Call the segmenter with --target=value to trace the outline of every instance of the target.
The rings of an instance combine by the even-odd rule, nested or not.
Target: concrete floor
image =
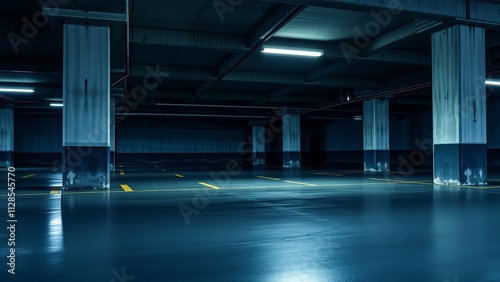
[[[484,189],[438,186],[431,184],[432,172],[423,170],[413,176],[401,176],[396,173],[365,175],[360,171],[327,168],[285,172],[281,169],[249,170],[238,172],[239,166],[226,168],[206,167],[195,168],[150,165],[141,167],[120,167],[112,176],[111,191],[80,191],[59,193],[60,173],[49,168],[21,168],[16,171],[16,275],[7,274],[7,233],[5,227],[0,228],[1,281],[308,281],[500,281],[500,180],[494,180],[500,173],[490,170],[490,185]],[[7,191],[5,186],[0,193],[0,227],[7,226]],[[5,184],[7,171],[2,169],[0,181]]]

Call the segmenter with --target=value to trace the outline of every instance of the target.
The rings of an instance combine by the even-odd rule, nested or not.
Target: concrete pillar
[[[439,184],[460,185],[478,185],[487,184],[486,141],[486,130],[485,43],[485,32],[483,28],[457,25],[432,34],[433,100],[433,130],[434,152],[434,183]]]
[[[265,165],[265,127],[262,125],[253,125],[252,128],[252,150],[253,164],[256,165]]]
[[[13,166],[14,135],[14,112],[12,108],[0,108],[0,167],[6,167]]]
[[[64,105],[63,116],[63,189],[109,189],[110,181],[109,163],[110,139],[110,36],[108,27],[82,25],[64,24],[63,96]]]
[[[364,150],[364,171],[390,171],[389,130],[389,104],[388,100],[374,99],[363,101],[363,128]]]
[[[115,112],[115,103],[111,103],[110,112],[110,171],[115,171],[116,163],[115,158],[116,152],[115,154],[116,149],[115,147],[116,143],[115,136],[116,136],[115,129],[116,131]]]
[[[283,168],[295,168],[301,166],[301,141],[300,118],[300,114],[283,113],[282,117],[283,139]]]

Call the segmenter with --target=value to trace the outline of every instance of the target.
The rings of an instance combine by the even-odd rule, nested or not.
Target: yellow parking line
[[[21,178],[28,178],[38,175],[36,174],[32,174],[24,176]]]
[[[413,184],[428,185],[433,185],[435,184],[431,182],[421,181],[415,181],[397,180],[390,179],[374,178],[367,178],[370,180],[383,181],[395,183]]]
[[[124,171],[122,170],[120,170],[120,175],[125,175]]]
[[[175,174],[175,176],[180,178],[184,178],[185,176],[179,174]]]
[[[133,191],[128,185],[124,184],[120,185],[122,189],[126,192],[133,192]]]
[[[257,176],[255,177],[263,179],[272,180],[278,181],[280,180],[279,178],[275,178],[263,176]]]
[[[202,182],[199,182],[199,184],[203,185],[210,188],[218,190],[222,188],[213,185]]]
[[[300,182],[292,181],[285,180],[284,182],[295,184],[309,186],[317,186],[316,184],[312,184]]]
[[[333,173],[313,173],[316,175],[320,175],[335,176],[343,176],[343,174]]]
[[[60,194],[60,188],[55,188],[51,190],[50,194]]]
[[[112,190],[102,189],[104,190],[88,191],[76,191],[66,190],[62,193],[65,195],[73,195],[92,194],[115,193],[125,193],[128,191],[116,190]],[[197,188],[185,187],[187,188],[177,188],[173,189],[169,188],[162,189],[140,190],[136,190],[132,192],[136,193],[142,193],[165,192],[176,192],[195,191],[199,191],[199,187]],[[384,185],[395,184],[390,182],[370,182],[361,184],[357,183],[333,184],[325,185],[321,187],[330,188],[350,186],[362,186],[373,185],[377,186]],[[223,190],[237,190],[260,189],[273,189],[277,187],[282,188],[296,188],[299,186],[281,186],[271,185],[269,186],[252,186],[238,187],[226,188]],[[50,195],[45,192],[44,193],[20,194],[16,194],[16,196],[45,196]],[[8,197],[7,193],[0,196],[1,197]],[[214,189],[221,188],[214,186],[218,188],[209,187]]]

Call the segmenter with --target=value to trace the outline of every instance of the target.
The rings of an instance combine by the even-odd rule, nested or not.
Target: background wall
[[[206,122],[201,119],[193,119],[189,122],[183,121],[181,127],[176,125],[181,123],[165,120],[142,119],[130,117],[126,121],[117,125],[117,162],[124,163],[222,163],[232,160],[244,162],[250,155],[242,151],[248,148],[248,139],[251,135],[251,127],[243,120],[233,124]],[[363,149],[362,122],[353,119],[325,120],[303,120],[301,130],[302,164],[331,163],[351,163],[361,167],[363,160]],[[16,165],[51,165],[62,160],[62,119],[60,114],[46,115],[14,113],[14,160]],[[432,111],[409,114],[390,114],[390,134],[391,164],[396,167],[405,162],[420,162],[419,157],[423,157],[423,165],[432,165]],[[487,127],[488,139],[488,166],[500,166],[500,99],[487,99],[488,117]],[[266,145],[266,157],[269,164],[281,165],[282,132],[276,132]]]
[[[161,121],[136,120],[117,125],[116,134],[116,141],[117,163],[223,163],[232,160],[243,162],[246,156],[244,143],[251,135],[250,126],[225,126],[214,124],[206,123],[201,120],[195,123],[190,123],[186,126],[180,127],[175,122]]]
[[[487,158],[488,166],[500,167],[500,104],[500,99],[490,99],[492,98],[486,100],[487,106],[487,142],[488,154]]]
[[[16,166],[29,165],[50,165],[53,163],[60,163],[62,156],[62,115],[45,115],[23,114],[15,114],[14,119],[14,163]]]

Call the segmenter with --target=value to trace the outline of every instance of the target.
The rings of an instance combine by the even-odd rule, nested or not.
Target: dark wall
[[[432,149],[432,113],[429,111],[423,113],[413,114],[390,114],[390,151],[391,165],[398,166],[402,163],[417,163],[420,165],[432,165],[432,154],[426,149]],[[329,122],[325,127],[324,140],[324,148],[325,162],[330,163],[350,163],[363,164],[363,121],[359,121],[352,119],[343,119]],[[423,161],[417,158],[421,155],[425,157]],[[428,146],[422,146],[422,144],[431,144]]]
[[[251,131],[246,127],[231,127],[216,126],[200,121],[199,123],[182,126],[176,122],[159,124],[148,120],[128,122],[122,125],[117,125],[116,132],[116,158],[118,163],[221,163],[233,160],[244,163],[246,143]]]
[[[16,112],[14,119],[14,163],[16,166],[39,165],[51,165],[54,163],[60,163],[62,156],[62,115],[47,115],[17,114]]]
[[[324,152],[324,163],[350,163],[363,164],[363,122],[352,119],[343,119],[341,120],[335,120],[331,121],[325,125],[325,132],[323,136]]]
[[[199,119],[190,122],[168,121],[159,123],[150,119],[138,120],[129,117],[127,121],[117,126],[117,161],[124,163],[182,163],[200,163],[223,162],[230,160],[244,161],[248,155],[241,152],[248,148],[248,141],[251,136],[251,129],[245,121],[238,125],[217,124]],[[363,149],[362,122],[351,119],[327,121],[319,121],[303,120],[301,131],[302,157],[303,163],[316,163],[318,160],[313,156],[316,146],[320,146],[321,157],[319,161],[324,163],[348,163],[363,164]],[[62,143],[62,114],[45,115],[16,113],[14,134],[14,161],[16,165],[50,165],[61,161]],[[407,114],[391,114],[390,123],[390,133],[391,163],[395,166],[405,163],[415,163],[421,165],[432,165],[432,110],[419,113]],[[488,166],[500,166],[500,110],[500,99],[488,99],[488,120],[487,124],[488,142]],[[266,156],[268,163],[282,163],[282,133],[278,131],[267,137]],[[319,137],[321,142],[312,143]]]

